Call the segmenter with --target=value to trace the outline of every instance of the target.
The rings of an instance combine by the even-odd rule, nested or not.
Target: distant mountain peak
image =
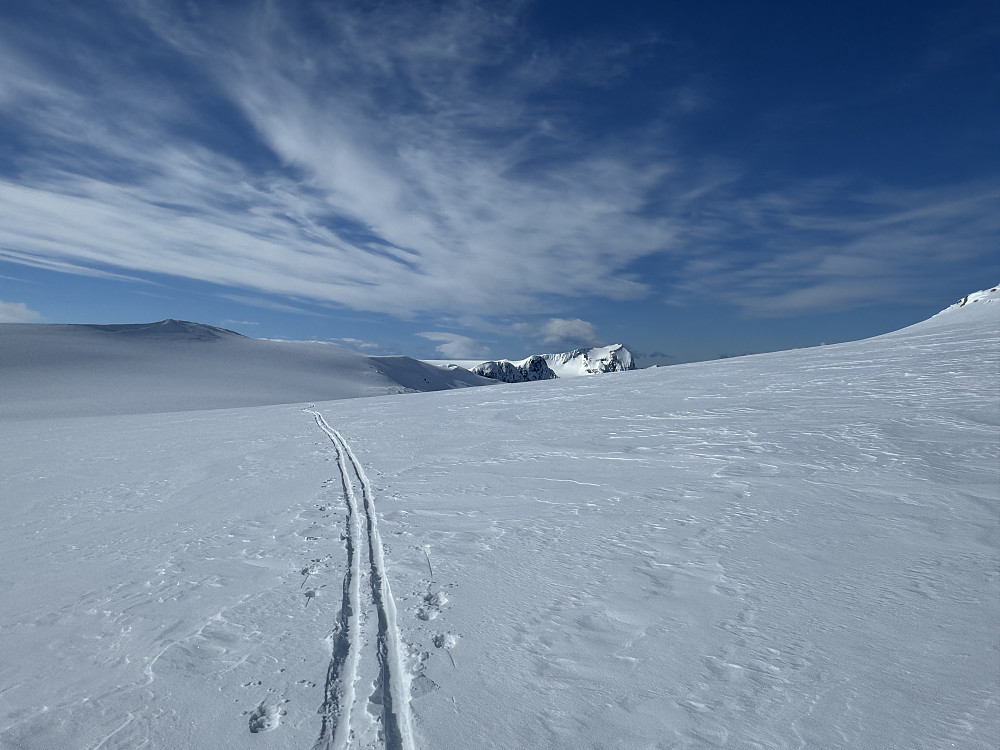
[[[480,364],[473,368],[472,372],[486,378],[508,383],[518,383],[552,379],[557,376],[548,365],[543,356],[533,355],[517,363],[506,360],[488,361]]]
[[[85,327],[122,336],[161,340],[166,339],[175,340],[211,341],[231,337],[246,338],[242,334],[226,329],[204,324],[170,318],[152,323],[132,324],[91,325]]]
[[[618,343],[607,346],[587,349],[578,349],[564,353],[542,355],[557,376],[562,377],[624,371],[636,369],[633,356],[623,344]]]
[[[471,370],[484,377],[511,383],[623,371],[636,369],[632,355],[622,344],[615,344],[603,347],[582,348],[562,353],[534,355],[520,361],[498,360],[484,362]]]

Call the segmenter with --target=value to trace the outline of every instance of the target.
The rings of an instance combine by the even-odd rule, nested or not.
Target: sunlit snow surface
[[[902,332],[852,344],[598,377],[320,403],[250,408],[150,415],[21,419],[0,423],[0,748],[57,748],[408,748],[993,748],[1000,733],[1000,518],[998,514],[1000,305],[983,298]]]

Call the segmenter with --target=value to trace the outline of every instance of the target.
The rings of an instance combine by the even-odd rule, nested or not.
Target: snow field
[[[489,748],[993,748],[1000,733],[1000,519],[1000,334],[1000,312],[984,298],[895,334],[852,344],[589,378],[320,403],[208,411],[109,417],[26,417],[0,422],[0,654],[0,748]]]
[[[992,633],[998,623],[998,459],[997,336],[994,328],[936,336],[913,332],[857,344],[626,375],[521,390],[513,386],[410,401],[404,422],[389,402],[337,403],[359,453],[384,456],[376,462],[400,505],[383,512],[417,543],[394,555],[392,578],[411,590],[420,586],[422,546],[429,544],[436,575],[453,583],[444,614],[410,636],[432,655],[422,672],[443,690],[458,683],[452,704],[431,697],[414,700],[416,725],[434,747],[901,747],[990,747],[998,725],[995,712],[1000,662]],[[441,632],[458,635],[454,666],[431,647]],[[416,452],[414,435],[434,424],[434,451]]]
[[[215,412],[165,416],[67,420],[67,424],[17,432],[19,464],[4,464],[4,509],[15,520],[2,531],[5,569],[0,578],[6,606],[0,620],[5,656],[0,665],[2,685],[0,747],[139,747],[144,743],[190,747],[242,747],[263,702],[265,715],[279,718],[281,740],[268,742],[280,732],[261,732],[257,743],[264,747],[311,746],[318,733],[316,718],[329,655],[326,639],[333,625],[327,605],[342,576],[342,503],[330,494],[329,451],[299,411],[284,434],[272,435],[250,413]],[[40,455],[57,457],[42,475],[29,464]],[[303,568],[315,570],[303,587]]]

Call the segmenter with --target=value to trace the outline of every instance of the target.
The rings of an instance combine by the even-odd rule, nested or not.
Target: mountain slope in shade
[[[113,326],[13,324],[0,324],[0,381],[3,385],[0,418],[131,414],[262,405],[371,396],[414,391],[430,391],[494,383],[463,370],[446,371],[406,357],[371,357],[328,344],[313,342],[287,342],[252,339],[224,329],[182,321],[168,320],[157,323]]]

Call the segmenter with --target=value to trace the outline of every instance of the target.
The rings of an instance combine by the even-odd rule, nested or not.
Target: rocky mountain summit
[[[564,353],[542,355],[550,367],[558,377],[563,377],[625,371],[636,369],[633,356],[622,344],[614,344],[609,346],[586,349],[579,349]]]
[[[570,377],[636,369],[632,355],[621,343],[608,346],[586,349],[579,349],[564,353],[533,355],[521,361],[495,360],[484,362],[472,368],[471,371],[481,376],[507,383],[516,383],[550,379],[558,377]]]
[[[516,383],[552,379],[557,377],[555,373],[549,366],[544,357],[540,355],[534,355],[519,362],[513,362],[506,360],[487,361],[478,365],[471,370],[474,374],[507,383]]]

